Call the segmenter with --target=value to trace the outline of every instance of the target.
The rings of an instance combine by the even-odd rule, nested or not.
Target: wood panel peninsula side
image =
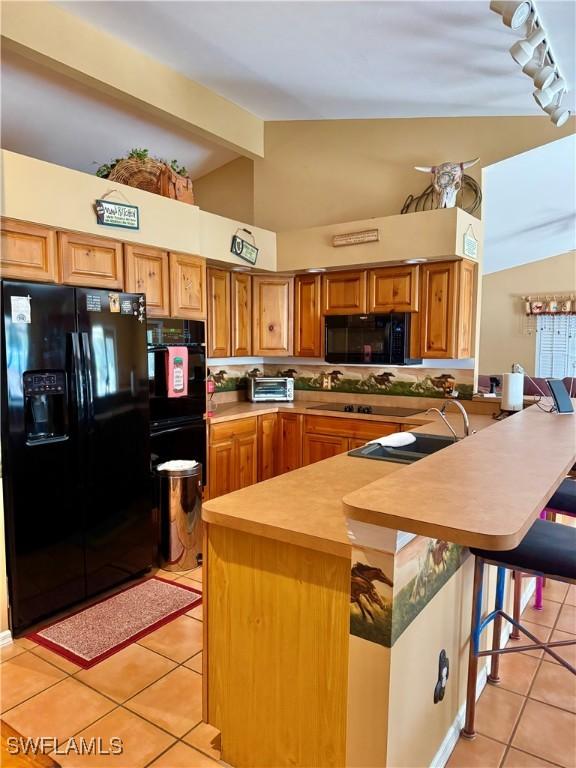
[[[356,767],[372,765],[401,767],[434,764],[449,733],[458,733],[458,713],[464,701],[472,587],[472,561],[466,546],[478,543],[498,549],[516,545],[576,459],[575,418],[543,413],[534,406],[499,423],[487,415],[470,414],[471,427],[479,432],[411,466],[337,455],[203,503],[206,542],[205,675],[204,719],[221,731],[222,759],[238,768],[259,766]],[[443,700],[433,703],[441,650],[449,657],[450,673]],[[442,423],[411,427],[419,432],[446,433]],[[459,429],[458,414],[450,420]]]

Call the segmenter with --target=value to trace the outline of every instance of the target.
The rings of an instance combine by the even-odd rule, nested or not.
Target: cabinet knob
[[[272,332],[274,330],[274,326],[273,324],[269,324],[268,327],[268,331]]]

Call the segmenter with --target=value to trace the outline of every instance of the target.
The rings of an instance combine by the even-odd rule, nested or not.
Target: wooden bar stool
[[[504,602],[506,569],[576,584],[576,528],[556,524],[547,520],[539,519],[532,526],[522,541],[515,549],[501,552],[471,548],[475,561],[471,630],[467,688],[466,717],[462,736],[471,739],[475,737],[474,730],[478,659],[484,656],[491,656],[491,667],[488,680],[493,683],[499,682],[499,654],[517,652],[532,649],[542,649],[575,675],[576,669],[552,649],[556,647],[576,644],[576,640],[541,642],[515,619],[503,611]],[[495,604],[494,609],[482,620],[483,577],[485,564],[496,565],[498,569]],[[532,644],[510,648],[500,648],[501,627],[503,618],[530,639]],[[480,652],[481,632],[492,622],[494,623],[492,649]]]
[[[558,489],[541,512],[540,517],[555,522],[558,514],[576,517],[576,479],[569,477],[562,481]],[[514,571],[514,594],[513,613],[514,619],[518,622],[520,618],[522,590],[522,571]],[[537,577],[534,609],[541,610],[543,606],[543,590],[546,580],[542,577]],[[512,639],[519,639],[519,632],[515,626],[511,634]]]

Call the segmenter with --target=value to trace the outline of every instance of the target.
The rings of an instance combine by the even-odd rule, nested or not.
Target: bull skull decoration
[[[455,206],[457,193],[461,188],[463,171],[477,163],[479,158],[461,163],[447,162],[443,163],[437,166],[415,166],[415,170],[432,174],[432,182],[434,190],[434,203],[436,208],[449,208]]]

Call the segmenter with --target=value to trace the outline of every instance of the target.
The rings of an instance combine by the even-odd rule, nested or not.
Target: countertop
[[[349,418],[383,422],[420,425],[435,422],[438,417],[434,415],[426,415],[424,409],[409,417],[404,417],[336,411],[316,407],[327,403],[304,400],[300,401],[264,403],[241,402],[229,403],[219,405],[213,416],[206,417],[209,424],[213,424],[270,413],[285,412],[312,415],[328,416],[338,418]],[[462,419],[455,412],[457,429],[461,435]],[[441,399],[438,404],[442,403]]]
[[[548,413],[533,406],[495,423],[492,427],[411,465],[406,466],[392,477],[381,478],[366,486],[347,493],[343,499],[345,514],[354,519],[472,546],[496,550],[507,550],[517,546],[576,460],[576,414],[561,415]]]
[[[205,502],[203,506],[203,519],[208,522],[349,558],[351,550],[342,498],[378,481],[384,484],[394,475],[405,472],[410,466],[386,462],[355,458],[342,454]],[[436,416],[435,420],[416,427],[414,431],[439,434],[449,434],[447,428]],[[490,416],[470,414],[471,429],[480,431],[490,426],[490,432],[496,423]],[[266,412],[261,404],[249,404],[250,411],[246,412],[246,403],[226,406],[233,412],[235,407],[242,406],[244,415]],[[448,419],[460,435],[463,421],[458,413],[451,414]],[[457,450],[458,445],[477,440],[479,435],[472,436],[440,453]],[[302,408],[302,404],[280,405],[280,410]],[[376,417],[364,415],[361,417],[388,421],[392,417]],[[308,414],[315,412],[303,406]],[[278,410],[275,404],[271,411]],[[342,414],[348,418],[353,414]]]

